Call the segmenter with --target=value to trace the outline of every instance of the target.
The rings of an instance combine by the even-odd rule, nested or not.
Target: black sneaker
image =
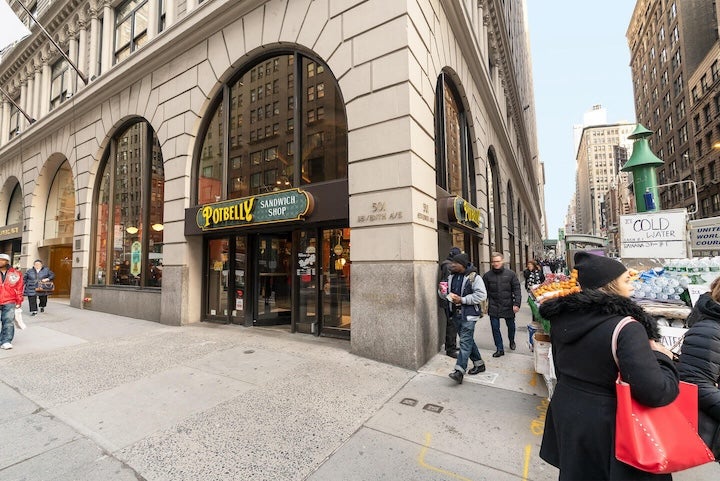
[[[516,343],[513,341],[511,341],[509,346],[511,350],[515,350],[516,348]]]
[[[451,349],[446,351],[446,355],[452,358],[453,358],[457,359],[459,351],[460,350],[455,349]]]
[[[44,307],[41,307],[40,310],[41,313],[45,312],[44,311]]]
[[[493,356],[491,357],[497,358],[503,356],[504,356],[504,351],[497,351],[491,355]]]
[[[455,370],[449,374],[449,377],[454,380],[459,384],[462,384],[463,378],[463,374],[460,370]]]
[[[483,361],[479,361],[479,363],[474,365],[468,372],[469,375],[474,375],[485,371],[486,369],[485,363]]]

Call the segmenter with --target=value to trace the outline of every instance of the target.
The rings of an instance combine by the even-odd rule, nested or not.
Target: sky
[[[564,226],[568,206],[575,189],[575,155],[573,143],[573,125],[582,124],[583,114],[598,104],[607,108],[607,123],[635,122],[635,116],[629,52],[626,34],[635,4],[634,0],[605,0],[601,2],[592,2],[572,0],[526,0],[532,61],[539,157],[545,165],[545,202],[548,237],[555,240],[558,236],[558,229]]]

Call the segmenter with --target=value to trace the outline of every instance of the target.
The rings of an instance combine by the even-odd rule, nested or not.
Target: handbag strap
[[[620,331],[628,324],[632,322],[637,322],[632,317],[628,316],[620,321],[616,326],[614,330],[611,343],[611,347],[614,360],[619,369],[619,364],[617,354],[617,343]],[[618,374],[619,378],[620,376],[619,372]]]

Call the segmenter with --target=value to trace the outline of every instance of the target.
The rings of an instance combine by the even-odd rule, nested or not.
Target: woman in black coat
[[[659,336],[656,321],[629,298],[632,291],[629,274],[624,266],[615,260],[580,251],[575,256],[575,266],[582,291],[542,302],[539,313],[550,322],[552,351],[557,379],[557,385],[548,409],[540,454],[541,458],[560,469],[559,480],[672,480],[671,474],[657,475],[641,471],[615,459],[615,418],[617,401],[615,387],[619,368],[612,356],[611,341],[614,329],[623,318],[630,316],[639,322],[631,322],[620,331],[617,348],[618,364],[623,379],[629,382],[633,398],[642,404],[655,407],[670,404],[679,394],[679,380],[670,351],[655,341]]]
[[[24,275],[24,290],[23,294],[28,297],[29,309],[32,316],[37,315],[38,307],[38,297],[39,299],[40,312],[44,312],[47,303],[47,299],[49,292],[39,292],[35,290],[41,282],[53,281],[55,275],[48,267],[47,268],[39,258],[34,261],[33,267],[27,270]]]
[[[720,389],[718,385],[720,378],[720,277],[711,284],[711,291],[701,295],[687,321],[689,329],[684,336],[679,363],[677,367],[681,379],[688,382],[698,385],[699,433],[717,459],[720,458]]]
[[[533,260],[527,260],[526,268],[523,272],[524,278],[524,285],[527,292],[529,292],[532,285],[533,286],[538,285],[545,281],[545,277],[542,271],[537,263]]]

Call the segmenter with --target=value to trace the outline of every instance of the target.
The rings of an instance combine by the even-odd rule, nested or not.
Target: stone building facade
[[[285,325],[293,332],[349,338],[354,353],[413,369],[439,350],[443,336],[437,314],[437,263],[453,244],[460,245],[483,270],[491,251],[502,251],[514,269],[542,251],[544,220],[542,167],[537,155],[529,48],[523,2],[432,0],[384,1],[334,0],[127,0],[123,1],[65,0],[33,4],[37,17],[89,81],[87,86],[39,30],[2,52],[0,84],[12,99],[2,98],[0,145],[0,210],[7,218],[0,232],[0,250],[11,254],[22,269],[41,256],[58,272],[58,291],[76,306],[177,325],[206,321],[254,325]]]

